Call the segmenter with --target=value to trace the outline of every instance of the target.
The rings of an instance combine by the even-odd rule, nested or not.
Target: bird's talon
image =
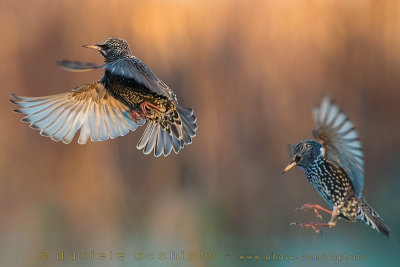
[[[300,210],[304,210],[305,211],[310,209],[313,208],[314,205],[310,204],[304,204],[300,207],[296,209]]]
[[[141,125],[143,124],[143,119],[146,119],[140,114],[136,110],[132,110],[130,113],[130,115],[132,119],[136,124]]]
[[[159,111],[160,112],[165,112],[166,110],[166,108],[164,107],[160,107],[149,102],[145,101],[141,103],[140,106],[141,109],[144,114],[144,115],[149,116],[154,115],[153,112],[155,110]]]

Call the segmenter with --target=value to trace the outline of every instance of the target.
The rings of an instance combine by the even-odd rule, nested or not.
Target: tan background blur
[[[241,253],[264,255],[268,253],[295,254],[362,253],[368,260],[341,262],[350,266],[394,265],[399,251],[400,171],[398,167],[400,143],[400,1],[337,0],[291,1],[234,0],[118,1],[24,1],[0,0],[0,113],[0,262],[0,266],[130,266],[140,264],[144,266],[255,266],[255,263],[239,261]],[[19,121],[23,117],[10,111],[16,107],[8,101],[11,91],[21,95],[36,96],[58,93],[101,78],[103,72],[67,73],[55,65],[56,60],[69,59],[101,63],[103,59],[98,53],[80,48],[81,44],[92,44],[113,36],[129,41],[132,51],[176,92],[181,103],[194,108],[199,128],[193,144],[167,158],[148,157],[135,148],[143,129],[112,141],[84,145],[55,143]],[[392,228],[392,237],[388,240],[364,225],[340,221],[335,229],[325,230],[322,235],[289,226],[291,221],[315,221],[313,212],[295,214],[294,209],[307,201],[324,204],[299,169],[282,176],[280,172],[288,161],[287,144],[311,137],[312,121],[311,108],[318,103],[324,91],[334,98],[355,123],[362,141],[366,159],[365,196]],[[217,260],[150,260],[138,262],[135,258],[136,253],[181,252],[216,253]],[[126,256],[123,261],[56,261],[56,252],[123,252]],[[321,266],[325,262],[277,261],[275,265]],[[41,260],[38,254],[43,251],[48,252],[48,260]]]

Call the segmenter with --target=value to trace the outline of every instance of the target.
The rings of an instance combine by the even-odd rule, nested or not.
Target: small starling
[[[196,120],[192,109],[180,106],[173,91],[152,72],[150,68],[133,55],[126,41],[116,38],[110,38],[100,43],[93,45],[83,45],[82,47],[98,50],[105,58],[105,64],[100,66],[96,64],[65,60],[58,62],[64,69],[71,71],[87,71],[97,69],[105,69],[105,73],[100,81],[75,88],[72,92],[40,97],[24,97],[13,94],[10,101],[22,107],[14,111],[28,115],[21,120],[30,124],[32,128],[40,130],[41,135],[49,137],[55,141],[61,141],[66,144],[70,143],[80,128],[79,144],[85,144],[89,138],[93,141],[102,141],[124,135],[149,121],[147,127],[137,146],[138,150],[142,148],[145,154],[149,154],[153,150],[156,157],[161,155],[168,156],[172,150],[176,153],[186,145],[191,143],[197,129]]]
[[[317,130],[313,130],[313,135],[318,140],[305,140],[300,142],[291,149],[291,160],[289,164],[285,169],[283,173],[296,166],[300,167],[305,173],[308,180],[329,206],[331,210],[326,209],[318,205],[310,204],[303,205],[300,210],[314,209],[317,217],[322,218],[318,211],[319,210],[332,214],[329,223],[292,223],[302,227],[311,227],[318,233],[320,227],[334,227],[339,217],[351,222],[361,222],[370,226],[389,238],[390,229],[383,220],[371,206],[367,202],[362,193],[364,177],[364,163],[361,145],[356,131],[353,125],[346,115],[341,111],[335,103],[325,96],[322,101],[321,106],[314,109],[313,115]]]

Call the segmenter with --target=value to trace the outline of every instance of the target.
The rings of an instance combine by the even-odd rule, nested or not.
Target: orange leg
[[[338,209],[336,208],[335,207],[333,211],[325,210],[327,209],[322,209],[320,210],[326,211],[331,214],[331,218],[329,222],[327,223],[318,223],[314,222],[308,223],[298,223],[296,222],[290,224],[293,225],[299,226],[303,228],[311,228],[315,230],[318,234],[320,231],[319,227],[325,227],[330,228],[335,226],[338,219],[340,213]],[[307,206],[303,209],[308,209],[314,207],[312,206],[310,207]],[[319,205],[314,205],[314,206],[318,206]],[[318,215],[320,216],[318,212]],[[307,204],[310,205],[312,204]]]
[[[327,209],[326,209],[319,205],[314,204],[310,204],[308,203],[306,204],[305,204],[299,208],[296,209],[297,212],[297,210],[301,210],[305,211],[313,208],[315,213],[316,213],[316,216],[322,220],[322,217],[321,214],[317,211],[320,210],[324,211],[332,215],[334,214],[333,212]]]
[[[165,110],[165,108],[158,107],[158,106],[151,103],[147,101],[145,101],[140,104],[140,107],[142,111],[145,115],[151,115],[147,112],[150,111],[153,109],[155,109],[161,112],[164,112]]]

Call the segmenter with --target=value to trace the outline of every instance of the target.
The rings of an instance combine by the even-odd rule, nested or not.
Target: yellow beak
[[[292,168],[296,166],[298,164],[294,161],[290,163],[284,170],[281,174],[286,173],[288,171]]]
[[[101,47],[97,45],[82,45],[82,47],[87,48],[98,50],[100,51],[101,49]]]

